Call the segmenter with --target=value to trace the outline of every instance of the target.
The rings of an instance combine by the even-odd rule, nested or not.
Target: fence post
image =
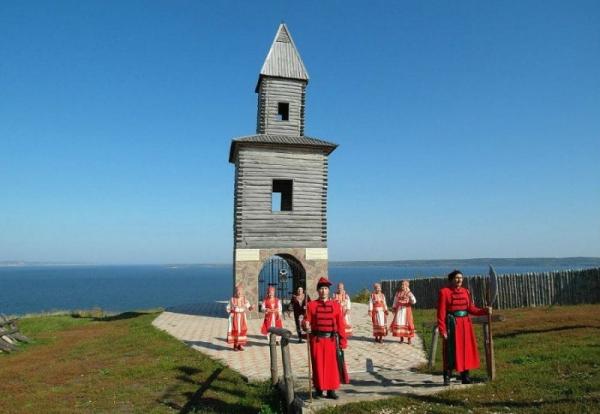
[[[439,329],[436,323],[433,328],[432,334],[432,338],[429,357],[429,362],[428,367],[430,371],[433,369],[433,366],[435,362],[437,347],[439,335]]]
[[[292,371],[290,355],[289,350],[289,339],[283,335],[281,341],[282,359],[284,370],[284,374],[286,394],[287,412],[291,413],[293,412],[294,392],[294,388]]]
[[[270,337],[269,344],[270,348],[271,368],[271,380],[273,385],[276,385],[278,381],[277,366],[276,340],[277,336],[274,333],[270,333]]]

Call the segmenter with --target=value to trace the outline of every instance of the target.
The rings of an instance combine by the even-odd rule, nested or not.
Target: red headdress
[[[317,285],[317,290],[322,286],[330,287],[332,284],[329,280],[324,277],[322,277],[318,280]]]

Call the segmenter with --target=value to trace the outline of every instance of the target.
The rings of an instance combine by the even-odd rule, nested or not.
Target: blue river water
[[[0,267],[0,313],[19,315],[29,313],[91,309],[96,307],[113,312],[148,309],[228,299],[232,289],[232,267],[228,265],[181,265],[177,266],[155,265],[108,266],[62,266],[30,266]],[[453,269],[446,266],[418,265],[352,265],[330,264],[329,276],[333,283],[343,281],[348,292],[353,294],[379,280],[441,276],[446,274]],[[551,266],[496,266],[497,273],[518,273],[559,270],[563,268],[574,268],[572,263],[562,266],[555,263]],[[465,275],[487,273],[487,266],[472,266],[461,267]]]

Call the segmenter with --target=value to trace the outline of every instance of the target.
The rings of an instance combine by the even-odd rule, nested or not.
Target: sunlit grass
[[[249,383],[237,373],[156,329],[150,324],[157,314],[130,312],[118,315],[90,312],[90,314],[44,316],[23,318],[20,322],[21,331],[35,341],[31,344],[20,345],[18,352],[0,355],[0,395],[10,395],[10,407],[4,406],[0,411],[7,409],[10,413],[57,412],[124,412],[147,413],[197,412],[216,413],[232,412],[239,413],[276,412],[279,406],[278,397],[268,383]]]
[[[462,390],[454,390],[427,397],[401,397],[379,401],[350,404],[321,411],[325,413],[435,413],[585,413],[600,412],[600,309],[600,305],[573,306],[507,310],[498,312],[506,317],[506,321],[493,324],[497,377],[497,381]],[[431,325],[435,319],[435,311],[415,309],[415,324],[428,348],[431,342]],[[473,376],[480,381],[486,381],[484,354],[480,347],[482,368],[473,372]],[[438,349],[434,373],[441,375],[441,344]],[[480,345],[482,341],[481,328],[477,327],[476,332]]]

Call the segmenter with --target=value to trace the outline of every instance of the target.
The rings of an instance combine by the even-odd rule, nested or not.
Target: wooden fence
[[[498,276],[498,296],[494,307],[500,309],[557,305],[572,305],[579,304],[600,303],[600,267],[581,270],[569,270],[550,272],[515,274],[503,274]],[[417,300],[416,308],[436,308],[438,290],[447,284],[446,276],[432,278],[411,280],[411,289]],[[488,276],[476,275],[465,277],[463,285],[469,288],[477,306],[483,307]],[[382,284],[382,289],[385,294],[389,305],[391,305],[395,291],[400,286],[401,280],[384,280]]]

